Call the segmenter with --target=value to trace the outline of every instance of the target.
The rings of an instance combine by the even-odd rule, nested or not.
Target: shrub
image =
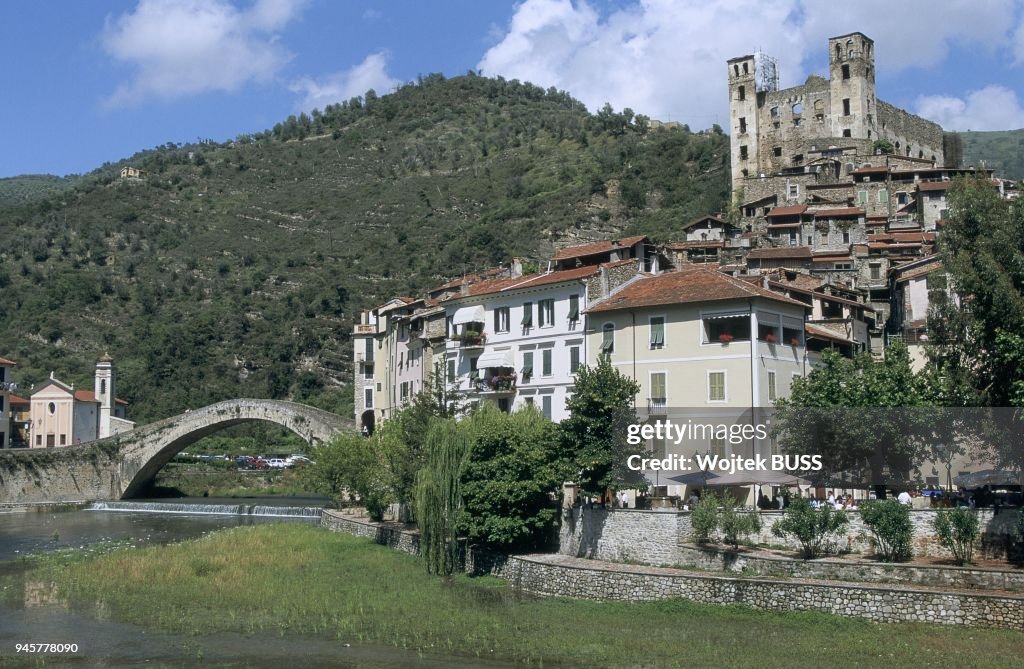
[[[888,499],[863,504],[861,508],[861,517],[871,532],[878,556],[885,561],[907,560],[911,555],[911,544],[913,532],[909,508],[894,499]]]
[[[786,508],[782,519],[773,523],[772,532],[777,537],[793,536],[802,546],[802,555],[806,558],[815,558],[823,551],[829,536],[844,531],[849,521],[846,512],[836,511],[827,505],[817,510],[813,509],[807,499],[797,498]]]
[[[720,512],[718,525],[723,535],[723,542],[737,548],[740,542],[746,539],[749,535],[760,531],[762,526],[760,517],[756,512],[750,513],[742,513],[736,508],[734,500],[725,498],[725,504]]]
[[[720,501],[717,495],[705,490],[702,496],[694,507],[690,516],[693,540],[698,543],[705,543],[712,539],[719,524],[719,508]]]
[[[933,525],[941,545],[952,552],[957,563],[961,565],[972,563],[974,545],[980,533],[978,517],[975,512],[962,508],[937,511]]]

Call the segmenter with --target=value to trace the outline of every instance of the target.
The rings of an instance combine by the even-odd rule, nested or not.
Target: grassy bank
[[[814,667],[838,661],[844,667],[964,666],[981,667],[1019,667],[1022,634],[1008,631],[915,625],[888,626],[820,614],[779,614],[677,601],[635,604],[518,598],[504,582],[491,578],[429,578],[416,558],[351,537],[305,526],[273,525],[233,529],[179,545],[122,551],[90,559],[50,558],[36,566],[36,577],[54,581],[61,593],[89,610],[101,605],[119,619],[196,635],[228,630],[257,635],[310,635],[355,644],[368,642],[443,653],[513,660],[536,666],[723,667]]]
[[[148,489],[142,493],[142,497],[175,497],[179,496],[200,497],[303,496],[312,494],[305,487],[299,477],[299,471],[294,469],[258,471],[239,471],[234,463],[187,463],[173,462],[167,464],[152,481]]]

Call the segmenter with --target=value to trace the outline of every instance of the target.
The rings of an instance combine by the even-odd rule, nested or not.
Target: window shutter
[[[533,302],[524,302],[524,314],[521,323],[522,327],[528,328],[533,326]]]
[[[659,317],[660,318],[652,318],[650,322],[651,334],[651,338],[650,343],[652,347],[659,347],[664,345],[664,319]]]
[[[524,358],[523,367],[521,371],[523,376],[524,380],[528,379],[533,373],[533,353],[531,352],[524,353]]]
[[[603,331],[603,339],[601,347],[601,353],[609,354],[613,352],[614,338],[614,327],[605,327]]]
[[[578,320],[579,316],[579,295],[571,295],[569,299],[569,315],[568,317],[570,321],[574,321]]]
[[[656,373],[651,375],[651,398],[658,399],[664,399],[666,396],[666,375],[663,373]]]

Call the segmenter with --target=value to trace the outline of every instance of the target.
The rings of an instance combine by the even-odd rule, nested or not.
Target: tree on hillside
[[[779,400],[776,405],[773,432],[786,453],[821,455],[827,474],[851,473],[876,486],[880,498],[884,496],[886,482],[901,482],[925,457],[930,435],[928,428],[929,417],[920,379],[913,373],[906,347],[897,343],[887,349],[885,361],[876,363],[866,354],[847,359],[831,351],[824,351],[820,365],[803,378],[795,379],[789,398]]]
[[[601,358],[595,367],[582,366],[578,371],[574,391],[566,406],[571,415],[559,425],[572,469],[567,475],[576,478],[581,490],[588,493],[603,494],[606,490],[646,486],[646,482],[641,474],[627,469],[628,456],[640,452],[626,442],[628,426],[638,421],[632,404],[640,388],[637,382],[619,373],[606,358]]]

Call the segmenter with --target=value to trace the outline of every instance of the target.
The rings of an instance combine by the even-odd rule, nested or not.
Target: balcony
[[[667,398],[663,397],[656,398],[648,398],[647,408],[649,414],[664,415],[667,411]]]
[[[475,386],[476,391],[482,395],[489,396],[506,396],[514,394],[516,391],[517,378],[514,372],[510,374],[494,375],[486,379],[477,379]]]
[[[376,330],[376,325],[370,324],[355,324],[353,329],[354,334],[375,334]]]

